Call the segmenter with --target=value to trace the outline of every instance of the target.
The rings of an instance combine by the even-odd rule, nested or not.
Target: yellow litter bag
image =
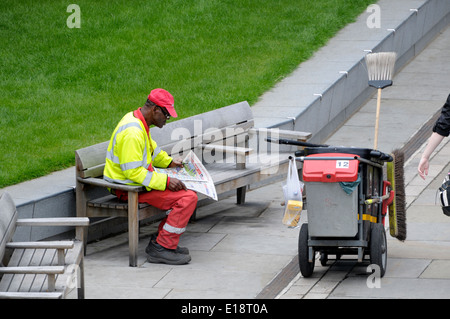
[[[299,179],[295,158],[291,158],[289,162],[289,167],[286,182],[283,186],[283,191],[285,199],[285,210],[282,221],[283,224],[290,227],[296,227],[299,221],[301,212],[303,207],[302,196],[303,183]]]

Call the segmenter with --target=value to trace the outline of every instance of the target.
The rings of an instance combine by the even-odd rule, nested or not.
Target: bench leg
[[[129,241],[129,265],[133,267],[137,267],[138,245],[139,228],[138,205],[138,193],[134,192],[128,192],[128,203],[129,207],[128,212],[128,219]]]
[[[56,280],[55,278],[55,274],[49,274],[47,275],[48,285],[48,291],[50,292],[54,292],[55,290],[55,284]]]
[[[88,187],[82,184],[77,181],[76,184],[76,216],[79,217],[86,217],[87,215],[87,210],[86,205],[87,199],[83,188]],[[77,239],[83,242],[84,247],[83,252],[85,256],[86,254],[88,234],[88,227],[77,227],[76,230],[76,239]]]
[[[84,258],[85,257],[81,256],[79,267],[79,274],[78,272],[79,277],[79,281],[78,292],[77,297],[78,295],[78,299],[85,299],[85,289],[84,270]]]
[[[189,221],[191,222],[195,222],[197,219],[197,215],[196,217],[197,211],[197,207],[196,207],[192,215],[191,216]]]
[[[247,186],[242,186],[244,187],[237,188],[237,204],[240,205],[244,204],[245,203],[246,187]]]

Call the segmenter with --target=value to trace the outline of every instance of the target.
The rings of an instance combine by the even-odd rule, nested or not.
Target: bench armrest
[[[145,186],[138,186],[124,185],[116,183],[111,183],[101,178],[97,178],[89,177],[87,178],[77,177],[77,181],[83,184],[87,184],[106,188],[110,188],[124,191],[129,192],[140,192],[145,190]]]
[[[247,156],[253,152],[253,149],[251,148],[240,147],[224,145],[204,144],[200,144],[196,147],[209,150],[214,150],[221,151],[225,153],[235,154],[236,155],[243,156]]]
[[[250,135],[251,134],[256,134],[262,132],[267,132],[268,135],[277,134],[279,138],[280,137],[291,139],[293,139],[303,141],[307,141],[312,135],[312,133],[289,130],[283,130],[275,128],[272,129],[268,128],[253,128],[249,130]]]
[[[75,239],[81,241],[85,240],[84,233],[85,227],[89,226],[90,222],[89,217],[55,217],[53,218],[35,218],[19,219],[15,222],[17,226],[29,226],[33,227],[40,226],[48,226],[55,227],[60,226],[71,227],[75,227]],[[61,254],[61,251],[67,248],[56,248],[58,251],[58,258],[59,264],[64,264],[64,254]],[[72,242],[71,247],[66,249],[72,249],[74,246],[74,242]],[[64,245],[64,243],[60,243],[60,245]],[[44,244],[47,242],[43,242],[43,246]],[[38,246],[34,248],[39,248]]]
[[[63,274],[65,270],[65,266],[18,266],[16,267],[0,267],[0,273],[5,274],[43,274],[52,275]]]
[[[61,299],[63,295],[62,292],[0,292],[0,299]]]
[[[201,149],[220,151],[225,153],[232,154],[236,155],[236,168],[239,169],[245,169],[246,162],[246,158],[249,154],[253,153],[253,149],[252,148],[248,148],[235,146],[219,145],[211,144],[200,144],[196,146],[198,147],[196,148],[203,148]]]
[[[75,245],[74,241],[40,241],[38,242],[10,242],[6,244],[6,248],[15,249],[53,249],[57,250],[58,261],[58,265],[61,266],[65,265],[65,256],[64,251],[66,250],[73,249]]]
[[[48,287],[49,292],[55,292],[55,283],[56,275],[64,274],[65,270],[65,266],[18,266],[16,267],[0,267],[0,273],[3,274],[43,274],[47,275]]]
[[[17,226],[72,226],[76,227],[83,226],[89,226],[89,218],[85,217],[56,217],[54,218],[36,218],[18,219],[16,223]]]
[[[75,246],[73,241],[40,241],[38,242],[10,242],[6,244],[6,248],[17,249],[71,249]]]

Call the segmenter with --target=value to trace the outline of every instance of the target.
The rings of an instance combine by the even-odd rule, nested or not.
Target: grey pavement
[[[371,288],[367,262],[359,264],[349,257],[337,262],[330,260],[326,267],[317,262],[313,276],[305,279],[300,275],[296,261],[298,250],[298,228],[291,229],[281,224],[283,210],[281,182],[249,189],[245,205],[237,206],[233,197],[199,208],[197,220],[189,224],[179,244],[189,248],[192,258],[189,264],[180,267],[146,262],[145,248],[151,235],[156,232],[157,224],[141,227],[138,267],[128,267],[128,234],[124,233],[88,244],[85,259],[86,298],[189,299],[244,299],[265,298],[288,299],[337,298],[450,298],[450,218],[444,216],[435,200],[436,191],[449,167],[450,149],[447,137],[433,155],[429,177],[423,182],[415,171],[425,143],[420,143],[405,164],[408,237],[404,243],[388,236],[388,262],[386,274],[378,283],[381,288]],[[261,97],[260,101],[252,106],[257,127],[268,127],[289,117],[295,125],[306,121],[304,131],[311,131],[320,120],[308,118],[311,105],[320,110],[324,104],[315,104],[319,98],[316,94],[323,94],[323,99],[346,100],[346,94],[338,93],[332,99],[326,95],[331,85],[338,86],[344,74],[339,71],[358,69],[365,49],[371,49],[393,32],[386,29],[402,25],[402,21],[415,13],[409,9],[418,8],[425,3],[436,3],[438,7],[448,7],[448,0],[379,0],[382,10],[382,28],[371,31],[368,37],[365,25],[367,13],[339,33],[310,59]],[[382,95],[379,142],[378,148],[387,153],[404,146],[441,108],[449,92],[450,28],[446,27],[429,40],[429,45],[414,46],[408,52],[414,51],[412,60],[402,64],[393,80],[395,85],[383,90]],[[332,108],[325,113],[327,119],[334,123],[317,132],[315,141],[337,146],[372,147],[374,134],[376,98],[372,93],[360,93],[353,106],[336,115],[339,120],[331,120]],[[24,195],[40,188],[46,197],[63,188],[73,189],[74,172],[72,168],[46,177],[6,188],[13,195],[17,204],[35,200]],[[307,210],[303,210],[301,222],[307,221]],[[365,86],[366,83],[351,82],[356,86]]]
[[[282,200],[281,188],[274,186],[268,186],[249,192],[246,205],[236,206],[234,198],[220,201],[211,205],[199,208],[197,221],[189,224],[179,244],[189,248],[192,260],[188,265],[172,266],[160,264],[151,264],[146,261],[144,249],[148,243],[150,234],[156,232],[157,225],[142,227],[139,250],[141,259],[138,267],[134,268],[128,267],[128,253],[127,234],[89,244],[85,259],[86,285],[86,298],[178,298],[183,299],[212,298],[229,299],[254,298],[296,254],[295,242],[297,237],[297,231],[288,229],[281,224],[281,213],[280,204]]]

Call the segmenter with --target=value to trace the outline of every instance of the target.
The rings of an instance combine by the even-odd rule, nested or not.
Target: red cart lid
[[[356,155],[345,153],[323,153],[321,154],[315,154],[306,157],[303,163],[303,180],[306,182],[351,182],[356,181],[358,172],[358,166],[359,162],[357,159],[343,160],[330,159],[318,160],[309,160],[306,158],[317,157],[341,157],[352,158],[356,156]]]

